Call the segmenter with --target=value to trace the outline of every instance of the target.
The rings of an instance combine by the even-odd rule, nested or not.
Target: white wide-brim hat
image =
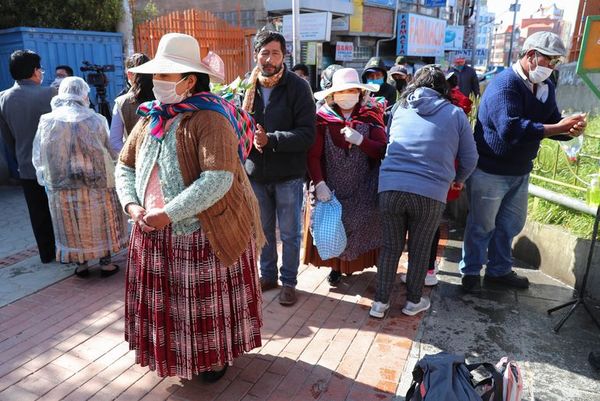
[[[165,73],[163,74],[197,72],[209,75],[212,81],[219,82],[224,82],[224,64],[221,58],[213,52],[209,52],[207,56],[203,59],[201,58],[200,47],[196,39],[189,35],[178,33],[169,33],[161,37],[155,57],[151,60],[141,65],[127,70],[133,73],[150,74]]]
[[[332,86],[328,89],[314,93],[314,98],[320,101],[324,99],[335,92],[337,92],[349,89],[359,89],[372,92],[376,92],[379,90],[380,86],[376,84],[364,84],[360,82],[358,72],[352,68],[342,68],[335,72],[332,79]]]

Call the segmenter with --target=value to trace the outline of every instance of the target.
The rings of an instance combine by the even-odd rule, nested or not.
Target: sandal
[[[102,278],[106,278],[111,276],[115,274],[119,271],[120,268],[119,265],[112,263],[108,265],[103,265],[101,268],[100,274]],[[109,266],[111,266],[111,264],[114,268],[110,270],[105,270],[104,267]]]

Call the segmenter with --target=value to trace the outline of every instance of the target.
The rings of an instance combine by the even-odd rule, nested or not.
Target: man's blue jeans
[[[484,263],[487,267],[486,276],[497,277],[511,273],[513,261],[511,252],[513,238],[523,229],[527,215],[528,184],[529,174],[518,176],[505,176],[486,173],[477,168],[467,182],[467,192],[469,200],[469,211],[465,230],[463,246],[463,257],[459,265],[461,273],[465,275],[479,275]]]
[[[301,214],[303,195],[303,179],[294,179],[289,181],[267,184],[262,184],[251,180],[252,187],[260,205],[262,227],[266,237],[267,243],[262,250],[260,260],[261,278],[271,282],[276,282],[278,277],[277,264],[278,260],[276,236],[276,220],[279,225],[279,232],[283,247],[282,258],[282,265],[280,271],[281,281],[284,286],[296,287],[301,241]]]

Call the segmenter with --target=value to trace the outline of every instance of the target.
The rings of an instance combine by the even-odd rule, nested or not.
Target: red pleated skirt
[[[172,233],[171,226],[151,233],[144,233],[135,225],[132,231],[128,257],[125,310],[125,338],[136,355],[136,363],[148,367],[162,377],[177,376],[188,379],[217,365],[229,364],[237,357],[261,345],[260,328],[262,324],[261,295],[253,241],[233,265],[224,267],[216,256],[202,230],[186,235],[177,236]]]

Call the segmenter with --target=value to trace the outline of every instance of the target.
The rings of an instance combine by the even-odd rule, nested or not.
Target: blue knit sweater
[[[536,97],[512,68],[508,68],[491,81],[484,93],[479,107],[477,123],[475,129],[475,139],[479,155],[478,168],[491,174],[516,176],[528,174],[532,169],[534,160],[537,155],[544,132],[543,124],[555,124],[562,119],[556,103],[554,86],[548,79],[544,82],[549,85],[549,94],[545,103],[539,101]],[[562,135],[551,138],[558,140],[570,140],[570,136]]]

